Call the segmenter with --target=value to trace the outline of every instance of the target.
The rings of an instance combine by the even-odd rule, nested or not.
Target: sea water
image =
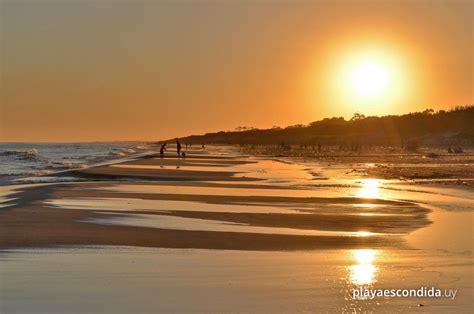
[[[56,171],[68,169],[83,168],[93,164],[116,158],[121,158],[144,150],[147,146],[142,143],[121,143],[115,142],[113,143],[0,143],[0,185],[9,184],[20,178],[35,176],[46,174]]]

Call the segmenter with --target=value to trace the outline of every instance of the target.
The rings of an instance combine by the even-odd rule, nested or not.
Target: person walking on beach
[[[177,151],[178,159],[181,155],[181,144],[177,138],[176,143],[177,147]]]
[[[164,156],[164,152],[166,147],[166,143],[163,143],[160,148],[160,157],[163,158]]]

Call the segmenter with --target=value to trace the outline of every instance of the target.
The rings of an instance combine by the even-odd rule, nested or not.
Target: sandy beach
[[[474,0],[364,0],[252,0],[119,1],[63,0],[36,1],[0,0],[0,314],[316,313],[474,313],[474,53],[473,48]]]
[[[152,312],[156,310],[180,312],[205,311],[257,312],[267,310],[278,312],[301,311],[345,312],[364,311],[401,312],[412,311],[443,312],[469,312],[473,305],[472,188],[470,184],[444,185],[432,177],[428,181],[382,178],[372,175],[373,163],[349,163],[333,159],[328,160],[288,157],[258,157],[240,153],[237,148],[217,146],[188,152],[186,159],[179,159],[170,152],[163,158],[153,154],[101,166],[62,172],[48,177],[36,177],[36,182],[2,187],[0,218],[0,259],[2,263],[2,312],[28,312],[38,308],[40,312],[59,313],[65,306],[75,306],[76,312]],[[459,290],[455,300],[439,298],[401,298],[354,300],[350,291],[361,286],[392,289],[423,286]],[[114,300],[124,297],[133,288],[155,290],[141,293],[124,307]],[[31,287],[42,280],[50,282],[54,297]],[[100,309],[96,298],[105,298],[106,307]],[[134,285],[119,285],[121,280],[133,280]],[[416,167],[417,163],[404,163],[404,167]],[[57,267],[72,270],[56,273]]]

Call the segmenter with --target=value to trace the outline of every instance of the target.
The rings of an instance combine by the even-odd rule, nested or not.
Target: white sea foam
[[[145,144],[139,146],[133,146],[129,143],[78,143],[74,144],[40,143],[29,144],[25,143],[0,143],[0,163],[2,166],[0,169],[0,185],[4,185],[13,180],[20,178],[43,175],[59,170],[76,169],[83,168],[93,164],[109,161],[118,157],[124,157],[143,152],[144,149],[149,147]]]

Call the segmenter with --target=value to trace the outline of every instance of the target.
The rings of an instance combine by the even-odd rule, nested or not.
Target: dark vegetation
[[[197,144],[229,144],[252,145],[277,145],[283,148],[293,145],[308,146],[334,145],[342,147],[348,147],[352,150],[357,150],[362,146],[381,146],[402,147],[410,151],[415,151],[419,145],[429,146],[450,145],[474,145],[474,105],[458,106],[449,111],[441,110],[435,113],[432,109],[398,116],[394,115],[379,117],[373,116],[367,117],[357,112],[350,121],[340,117],[326,118],[322,120],[313,122],[308,125],[297,125],[284,128],[276,127],[269,129],[260,129],[240,127],[233,131],[224,131],[191,136],[182,138],[182,142]]]

